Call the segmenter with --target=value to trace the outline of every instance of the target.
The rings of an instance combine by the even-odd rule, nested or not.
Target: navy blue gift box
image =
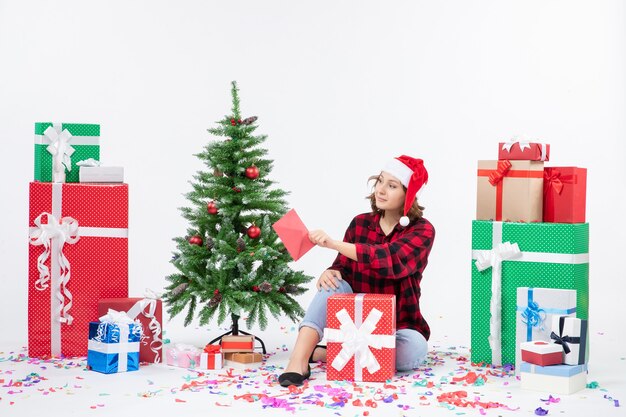
[[[91,370],[107,374],[120,372],[135,371],[139,369],[139,348],[142,332],[142,328],[141,324],[134,323],[128,324],[116,324],[104,322],[89,322],[89,334],[87,364]]]

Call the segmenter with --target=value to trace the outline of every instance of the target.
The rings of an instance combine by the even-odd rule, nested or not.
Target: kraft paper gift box
[[[521,343],[520,349],[521,351],[521,360],[516,363],[522,363],[522,361],[528,363],[541,366],[557,365],[563,363],[563,351],[560,345],[544,341],[532,341]]]
[[[336,294],[329,297],[327,301],[327,328],[323,329],[327,342],[327,380],[346,380],[376,382],[383,382],[393,377],[395,373],[396,342],[395,338],[396,326],[396,305],[395,294]]]
[[[231,335],[229,336],[223,336],[221,340],[221,348],[222,352],[226,353],[231,352],[252,352],[254,349],[254,336],[250,335]]]
[[[546,167],[544,170],[544,185],[543,222],[560,223],[584,223],[586,216],[586,195],[587,169],[578,167]]]
[[[175,344],[166,348],[165,353],[167,366],[168,365],[185,368],[195,368],[199,366],[201,359],[202,350],[194,346],[185,344]]]
[[[262,354],[255,352],[233,352],[224,354],[225,364],[227,366],[243,369],[249,368],[252,366],[257,366],[262,364]]]
[[[107,374],[120,372],[135,371],[139,369],[139,344],[142,332],[141,324],[124,321],[115,322],[103,317],[101,322],[93,322],[89,323],[89,332],[87,360],[87,365],[91,370]]]
[[[476,220],[491,220],[513,222],[541,222],[543,205],[543,179],[544,163],[540,161],[518,161],[501,160],[497,161],[478,161],[477,192],[477,205]]]
[[[563,363],[569,365],[580,365],[585,364],[588,353],[588,321],[583,319],[562,316],[552,318],[552,331],[550,336],[552,340],[562,348],[563,358]]]
[[[586,388],[586,377],[587,369],[586,365],[579,365],[575,366],[565,365],[553,365],[544,367],[523,362],[520,365],[521,371],[520,375],[522,389],[534,390],[567,395],[572,394]]]
[[[28,298],[28,351],[30,357],[65,356],[87,356],[88,341],[84,336],[89,322],[98,321],[97,307],[98,299],[128,297],[128,184],[71,184],[32,182],[30,186],[29,220],[30,232]]]
[[[35,146],[34,153],[35,159],[34,170],[34,180],[44,182],[56,182],[79,183],[79,168],[77,162],[91,158],[99,161],[100,155],[100,124],[52,123],[46,122],[44,123],[35,123]]]
[[[143,330],[143,334],[140,345],[140,362],[157,363],[162,362],[162,302],[155,293],[146,293],[146,298],[106,298],[98,301],[98,315],[103,315],[110,309],[126,312],[131,319],[136,320],[142,325]]]
[[[200,356],[199,369],[208,369],[213,370],[222,369],[223,365],[223,355],[219,345],[215,345],[207,344],[204,349]]]
[[[531,362],[545,367],[545,364],[524,360],[520,349],[523,342],[538,341],[551,341],[550,335],[553,326],[552,317],[567,316],[575,317],[576,311],[576,291],[572,290],[541,288],[518,287],[516,299],[516,365],[522,361]],[[558,363],[563,363],[561,359]]]
[[[542,143],[513,141],[504,143],[502,142],[499,143],[498,158],[500,160],[521,160],[544,161],[548,161],[550,154],[550,145]]]
[[[589,309],[589,224],[523,223],[473,221],[472,225],[471,340],[471,360],[478,363],[482,362],[496,365],[516,363],[516,327],[517,287],[569,289],[576,290],[577,317],[587,319]]]

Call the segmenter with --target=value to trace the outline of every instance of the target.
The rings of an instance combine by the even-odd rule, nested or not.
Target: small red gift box
[[[250,335],[231,335],[229,336],[223,336],[221,339],[221,348],[222,352],[252,352],[254,349],[254,336]]]
[[[498,160],[521,160],[544,161],[549,161],[550,145],[548,144],[528,142],[518,141],[512,141],[514,142],[500,143],[499,144]]]
[[[86,333],[90,322],[98,322],[97,303],[101,297],[128,297],[128,184],[92,184],[31,182],[30,186],[29,217],[30,235],[28,301],[28,353],[31,357],[64,356],[87,356],[88,340]]]
[[[348,380],[374,382],[383,382],[393,377],[395,373],[395,333],[396,329],[395,294],[335,294],[327,299],[327,327],[324,331],[327,342],[327,380]]]
[[[563,363],[563,353],[562,346],[556,344],[543,341],[522,342],[520,346],[521,352],[521,358],[523,362],[525,362],[541,366],[557,365]]]
[[[109,309],[126,312],[132,320],[138,319],[143,327],[143,333],[140,345],[140,354],[139,358],[141,362],[156,363],[162,362],[162,302],[160,299],[152,298],[106,298],[98,301],[98,316],[106,315]]]
[[[551,223],[585,223],[586,211],[586,192],[587,172],[587,168],[571,167],[546,167],[544,170],[544,189],[543,212],[543,221]]]

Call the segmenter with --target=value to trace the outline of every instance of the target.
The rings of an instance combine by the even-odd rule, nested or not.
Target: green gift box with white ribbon
[[[100,125],[96,124],[56,123],[44,122],[35,124],[35,149],[34,180],[42,182],[56,182],[79,183],[79,167],[76,163],[91,158],[100,160]]]
[[[477,363],[482,362],[495,365],[516,364],[516,329],[517,287],[566,289],[576,290],[577,318],[587,319],[589,308],[589,227],[588,223],[567,224],[563,223],[520,223],[483,221],[475,220],[472,224],[471,343],[471,361]]]

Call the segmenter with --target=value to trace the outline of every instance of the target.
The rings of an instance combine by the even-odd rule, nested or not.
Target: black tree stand
[[[231,317],[232,323],[231,330],[219,336],[210,342],[209,344],[213,344],[219,340],[221,346],[221,340],[224,336],[231,335],[236,336],[240,334],[249,335],[253,336],[257,340],[260,342],[262,349],[263,354],[266,354],[266,350],[264,342],[257,336],[252,335],[249,333],[239,329],[238,324],[239,316],[231,312]]]

